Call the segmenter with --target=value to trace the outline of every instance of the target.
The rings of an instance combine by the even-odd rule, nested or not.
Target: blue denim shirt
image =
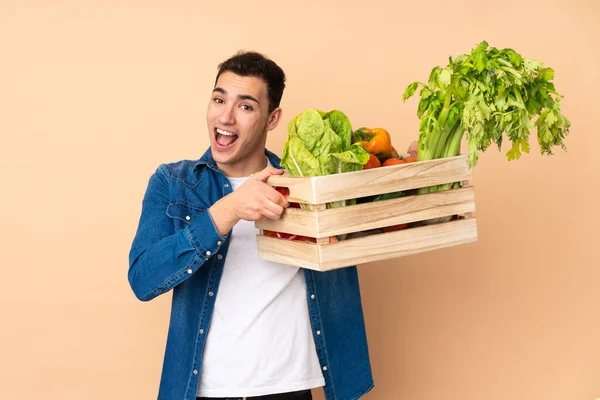
[[[186,160],[170,164],[162,164],[151,177],[143,200],[138,229],[130,251],[128,277],[131,288],[139,300],[148,301],[173,289],[170,321],[158,398],[160,400],[195,400],[201,371],[203,350],[213,311],[229,243],[229,236],[220,236],[207,208],[232,191],[228,178],[217,168],[209,148],[199,161]],[[320,272],[304,269],[309,316],[318,357],[326,383],[324,390],[327,400],[357,400],[373,387],[373,383],[356,266],[326,272]],[[273,166],[281,168],[277,156],[266,150],[266,155]]]

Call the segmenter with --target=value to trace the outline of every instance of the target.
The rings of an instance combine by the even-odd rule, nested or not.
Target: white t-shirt
[[[310,326],[304,276],[301,268],[260,260],[257,254],[256,239],[257,231],[254,222],[241,220],[233,228],[227,255],[204,351],[198,393],[198,397],[231,397],[256,396],[315,388],[325,384],[318,359]],[[249,178],[229,178],[234,191]]]

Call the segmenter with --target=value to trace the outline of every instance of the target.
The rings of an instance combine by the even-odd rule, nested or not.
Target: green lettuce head
[[[334,110],[326,113],[318,110],[307,109],[292,119],[288,124],[288,138],[285,144],[281,164],[292,176],[316,176],[361,170],[363,166],[369,159],[369,154],[358,144],[351,145],[352,125],[344,113],[338,110]]]

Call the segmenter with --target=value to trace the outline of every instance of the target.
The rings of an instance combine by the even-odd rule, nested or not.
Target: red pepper
[[[285,187],[274,187],[275,189],[276,190],[284,196],[286,197],[290,195],[290,191],[289,188]],[[301,208],[299,204],[300,203],[296,203],[290,202],[290,207],[293,208]]]
[[[308,242],[312,243],[316,243],[316,238],[312,238],[299,235],[284,233],[280,232],[276,232],[268,230],[263,230],[263,234],[266,236],[274,237],[276,238],[292,240]]]

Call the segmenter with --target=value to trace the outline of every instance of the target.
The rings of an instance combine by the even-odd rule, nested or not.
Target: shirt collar
[[[210,146],[198,161],[194,164],[194,170],[203,165],[206,165],[213,169],[218,169],[214,160]],[[266,149],[265,150],[265,154],[270,163],[276,168],[281,169],[280,162],[280,158],[275,154]]]

